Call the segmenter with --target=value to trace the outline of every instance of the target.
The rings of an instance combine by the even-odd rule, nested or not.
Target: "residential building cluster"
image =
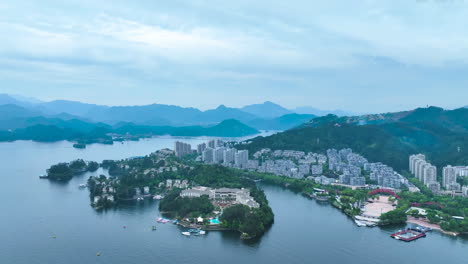
[[[189,187],[189,183],[188,180],[172,179],[168,179],[164,182],[160,182],[158,186],[160,188],[164,188],[164,187],[168,189],[174,188],[185,189]]]
[[[410,186],[411,184],[402,176],[396,172],[390,167],[381,163],[370,163],[367,159],[348,148],[339,150],[333,149],[328,149],[326,155],[317,153],[291,150],[272,150],[268,148],[262,149],[252,155],[253,159],[249,159],[248,151],[244,150],[237,150],[234,148],[227,148],[223,146],[219,146],[215,149],[207,148],[201,153],[201,160],[206,163],[211,164],[221,164],[225,166],[240,168],[265,173],[271,173],[276,175],[294,178],[305,178],[313,180],[318,183],[326,185],[338,182],[345,185],[362,186],[366,185],[366,179],[363,175],[369,175],[371,181],[374,181],[377,186],[397,189],[404,185]],[[327,168],[336,175],[338,175],[338,179],[327,177],[323,175]]]
[[[201,152],[202,161],[207,164],[222,164],[226,166],[245,169],[249,169],[251,167],[255,167],[255,163],[249,163],[249,155],[247,150],[239,150],[239,151],[234,148],[230,148],[219,146],[215,148],[208,147]]]
[[[440,192],[441,187],[439,182],[437,180],[437,168],[430,163],[426,161],[425,155],[421,154],[418,154],[409,156],[409,162],[410,172],[427,187],[433,192]]]
[[[368,163],[364,164],[364,170],[370,172],[369,176],[370,180],[374,182],[378,185],[384,187],[388,187],[398,189],[403,185],[410,186],[408,180],[401,175],[394,171],[393,168],[379,162],[380,163]]]
[[[366,179],[365,175],[368,175],[370,180],[377,186],[382,187],[398,189],[403,185],[411,185],[405,178],[396,172],[390,167],[381,163],[370,163],[367,159],[348,148],[339,150],[333,149],[328,149],[326,155],[317,153],[291,150],[272,150],[268,148],[262,149],[256,152],[252,155],[253,159],[249,159],[249,154],[247,150],[239,150],[229,146],[220,140],[212,140],[197,145],[197,152],[199,155],[199,160],[207,164],[220,164],[224,166],[243,169],[282,176],[301,179],[306,178],[313,180],[318,183],[326,185],[338,182],[345,185],[360,186],[366,185]],[[326,169],[330,170],[338,178],[327,177],[323,175]]]
[[[193,198],[200,197],[204,195],[208,196],[216,205],[224,207],[229,206],[235,204],[242,204],[248,206],[252,208],[258,208],[259,204],[251,197],[248,189],[224,188],[214,189],[206,187],[200,186],[184,190],[180,194],[181,197]]]
[[[425,155],[421,154],[417,154],[409,156],[409,165],[411,173],[423,183],[432,191],[438,193],[443,193],[448,194],[468,196],[468,186],[462,186],[456,180],[460,177],[468,177],[468,166],[454,166],[448,165],[442,168],[441,184],[438,180],[437,175],[437,168],[426,161]],[[445,191],[440,190],[443,188]]]

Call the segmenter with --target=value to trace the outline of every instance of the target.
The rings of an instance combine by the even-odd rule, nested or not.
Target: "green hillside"
[[[468,132],[463,129],[467,121],[464,117],[465,110],[442,111],[432,108],[413,111],[402,118],[370,125],[362,125],[346,122],[347,118],[340,118],[331,115],[315,119],[301,127],[267,137],[254,139],[251,144],[240,146],[249,149],[251,153],[262,148],[283,149],[290,149],[306,151],[323,152],[330,148],[344,148],[349,147],[375,162],[379,161],[392,166],[399,171],[408,169],[408,156],[415,153],[425,153],[432,162],[439,167],[449,164],[455,165],[462,164],[468,164]]]

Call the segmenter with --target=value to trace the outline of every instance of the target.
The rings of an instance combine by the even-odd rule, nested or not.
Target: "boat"
[[[190,236],[192,234],[189,232],[182,232],[181,231],[182,235],[186,236]]]
[[[156,226],[152,226],[152,231],[155,231],[156,230]]]
[[[197,236],[200,235],[205,235],[206,233],[206,231],[199,229],[190,229],[186,231],[189,233]]]
[[[40,177],[38,178],[43,179],[47,179],[48,177],[48,175],[43,174],[38,176]]]
[[[161,200],[162,198],[162,196],[160,195],[156,195],[152,198],[155,200]]]
[[[362,222],[358,220],[354,220],[356,224],[360,227],[368,226],[367,225],[367,224]]]
[[[145,199],[143,197],[139,197],[138,196],[137,201],[143,201]]]
[[[78,188],[79,187],[81,189],[85,188],[88,186],[85,184],[79,184]]]
[[[169,219],[162,218],[158,218],[156,221],[159,223],[166,223],[170,221]]]

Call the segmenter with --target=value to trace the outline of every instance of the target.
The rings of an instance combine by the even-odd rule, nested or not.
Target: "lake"
[[[149,154],[160,148],[173,147],[173,141],[182,139],[170,137],[159,137],[108,145],[93,144],[82,150],[73,148],[71,142],[42,143],[23,141],[0,143],[0,200],[0,264],[65,263],[75,264],[88,263],[224,263],[228,264],[249,263],[360,263],[368,264],[389,263],[467,263],[468,253],[468,239],[446,236],[436,232],[431,233],[425,238],[409,243],[393,240],[388,236],[401,227],[371,228],[357,227],[352,220],[328,204],[322,204],[278,187],[260,185],[265,191],[275,215],[275,223],[260,240],[247,242],[241,241],[237,232],[210,232],[200,237],[185,237],[180,234],[181,229],[173,224],[156,224],[155,219],[160,216],[157,201],[134,202],[120,208],[101,212],[95,211],[90,205],[88,191],[78,189],[78,185],[85,182],[90,175],[96,175],[100,171],[73,178],[67,185],[38,179],[38,175],[43,174],[50,165],[79,158],[90,160],[118,159]],[[184,142],[196,144],[204,141],[208,138],[183,138]],[[152,225],[157,225],[157,231],[151,231]],[[102,256],[95,256],[98,251]]]

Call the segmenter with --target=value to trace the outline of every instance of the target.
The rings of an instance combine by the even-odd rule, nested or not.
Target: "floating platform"
[[[406,230],[400,231],[391,235],[392,238],[406,242],[410,242],[418,239],[424,237],[426,237],[426,233],[418,229],[414,228],[407,228]]]

